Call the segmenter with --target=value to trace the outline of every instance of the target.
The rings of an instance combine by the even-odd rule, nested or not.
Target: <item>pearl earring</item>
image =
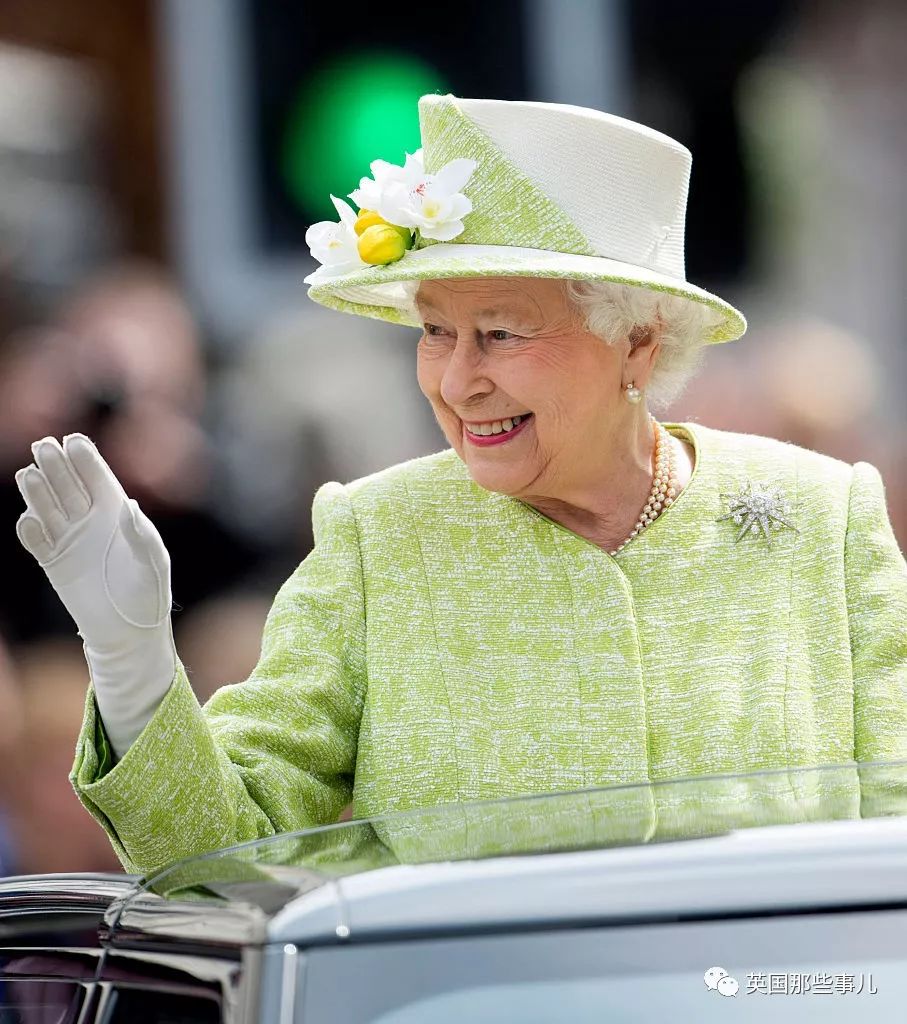
[[[634,383],[632,381],[625,386],[624,395],[628,402],[635,404],[639,403],[642,397],[642,392],[636,388]]]

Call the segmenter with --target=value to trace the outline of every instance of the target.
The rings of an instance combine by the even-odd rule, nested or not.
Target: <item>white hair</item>
[[[647,403],[655,408],[663,408],[677,398],[701,364],[707,343],[705,338],[708,331],[722,322],[722,315],[704,304],[673,294],[654,291],[641,287],[605,281],[571,281],[566,282],[567,294],[585,318],[587,330],[609,343],[657,325],[661,327],[660,340],[661,346],[645,390]]]
[[[700,365],[707,345],[705,338],[708,331],[723,322],[722,314],[705,305],[682,296],[614,282],[566,280],[564,284],[569,298],[585,319],[586,329],[609,343],[631,336],[656,325],[660,325],[660,350],[645,389],[645,397],[650,406],[657,409],[664,408],[679,396]],[[419,281],[403,282],[406,298],[401,305],[409,311],[417,323],[420,318],[415,301]]]

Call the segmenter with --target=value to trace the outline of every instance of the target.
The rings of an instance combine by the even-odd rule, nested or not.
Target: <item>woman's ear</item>
[[[634,328],[629,335],[630,351],[627,357],[627,376],[635,382],[637,387],[644,388],[654,367],[661,345],[661,336],[663,327],[660,321],[647,326]]]

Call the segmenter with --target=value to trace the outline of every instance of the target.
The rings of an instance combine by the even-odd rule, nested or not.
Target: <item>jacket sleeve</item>
[[[366,688],[364,596],[357,530],[348,495],[340,484],[327,484],[317,493],[313,508],[315,548],[278,591],[265,624],[259,661],[248,680],[219,689],[202,710],[193,694],[183,665],[179,661],[172,686],[151,721],[119,762],[112,764],[91,687],[71,778],[80,800],[107,832],[126,870],[148,873],[176,859],[274,834],[333,822],[351,798],[359,727]]]
[[[883,483],[877,468],[862,461],[853,467],[845,548],[845,578],[853,672],[855,760],[870,761],[907,759],[907,565],[899,548],[887,513]],[[865,769],[861,771],[861,812],[864,817],[907,812],[907,765],[890,769]]]

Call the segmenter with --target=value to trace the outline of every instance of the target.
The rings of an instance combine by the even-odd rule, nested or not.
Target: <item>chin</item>
[[[486,490],[510,496],[518,496],[522,491],[525,483],[524,478],[525,474],[515,472],[505,467],[490,465],[479,460],[468,458],[464,460],[471,478],[479,486]]]

